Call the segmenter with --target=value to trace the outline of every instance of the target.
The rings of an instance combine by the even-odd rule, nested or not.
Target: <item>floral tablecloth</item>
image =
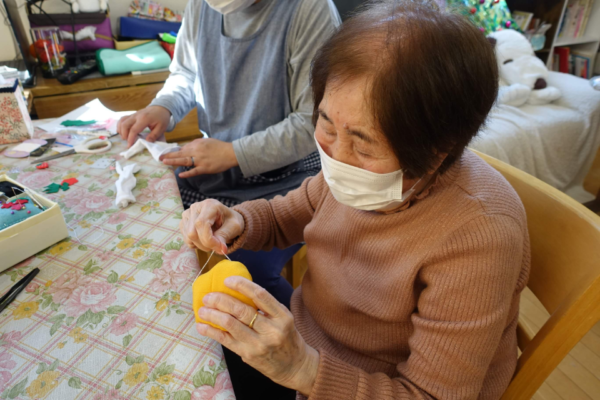
[[[235,399],[220,345],[196,332],[193,319],[191,285],[199,270],[196,254],[182,242],[178,227],[183,209],[173,171],[152,159],[147,151],[128,160],[142,165],[141,173],[137,174],[136,203],[120,211],[114,204],[116,173],[113,169],[93,169],[89,166],[102,157],[125,161],[117,154],[126,148],[119,138],[112,138],[113,148],[107,153],[96,155],[73,155],[49,162],[50,169],[38,170],[26,160],[16,160],[0,156],[0,172],[33,189],[40,190],[51,183],[74,177],[79,181],[67,191],[46,196],[60,205],[71,234],[69,238],[0,274],[0,292],[4,293],[35,266],[42,270],[33,281],[0,316],[0,399],[68,399],[115,400],[119,399],[188,400]]]

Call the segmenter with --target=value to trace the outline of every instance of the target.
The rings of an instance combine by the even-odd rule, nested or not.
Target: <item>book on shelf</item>
[[[558,57],[558,72],[565,73],[569,73],[570,67],[570,47],[557,47],[553,50]]]
[[[534,14],[530,12],[518,11],[516,10],[512,12],[512,16],[516,24],[517,24],[521,31],[526,32],[528,29],[533,18]]]
[[[593,6],[595,0],[569,0],[559,30],[559,37],[566,39],[573,39],[585,36],[586,29]]]
[[[573,50],[568,47],[557,47],[553,55],[552,70],[558,72],[572,74],[585,79],[591,78],[591,67],[594,55],[592,52],[579,51]]]
[[[592,64],[594,58],[594,54],[592,52],[576,51],[572,51],[571,54],[573,59],[574,69],[572,73],[577,76],[582,78],[587,79],[591,78],[591,72],[590,68]]]

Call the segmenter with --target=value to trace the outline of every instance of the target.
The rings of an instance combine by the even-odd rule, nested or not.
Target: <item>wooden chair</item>
[[[535,328],[522,319],[518,322],[518,344],[521,352],[515,374],[502,400],[530,399],[567,354],[600,319],[600,218],[575,200],[534,177],[494,158],[474,151],[507,179],[519,195],[526,209],[531,242],[532,264],[528,287],[551,315],[536,335]],[[293,286],[298,287],[306,270],[306,246],[293,258]]]
[[[582,205],[563,193],[532,176],[494,158],[475,152],[508,180],[520,197],[526,209],[531,243],[532,265],[528,286],[550,314],[550,317],[537,334],[525,321],[519,320],[518,342],[521,352],[514,377],[502,399],[530,399],[551,373],[578,342],[600,319],[600,218]]]

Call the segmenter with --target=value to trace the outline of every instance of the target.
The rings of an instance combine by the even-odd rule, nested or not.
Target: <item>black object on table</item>
[[[24,191],[25,190],[21,187],[11,182],[7,181],[0,181],[0,192],[4,193],[9,198],[17,196],[23,193]],[[19,192],[15,191],[15,189],[20,191]]]
[[[39,268],[35,268],[28,274],[13,286],[5,295],[0,298],[0,313],[6,309],[36,276],[40,272]]]
[[[40,157],[49,149],[51,145],[53,145],[56,140],[56,138],[51,138],[47,139],[43,139],[47,141],[47,144],[43,145],[39,148],[30,153],[30,156],[35,157]]]
[[[75,83],[80,79],[98,70],[98,68],[96,60],[89,60],[80,64],[76,67],[68,69],[56,78],[61,83],[66,85]]]

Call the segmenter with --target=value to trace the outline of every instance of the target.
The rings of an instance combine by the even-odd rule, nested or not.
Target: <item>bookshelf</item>
[[[547,22],[552,24],[552,28],[546,33],[546,41],[545,48],[535,53],[546,63],[548,69],[552,69],[553,61],[556,47],[569,47],[571,51],[592,54],[589,67],[590,73],[590,78],[593,74],[594,68],[599,69],[594,65],[600,44],[600,0],[594,0],[585,31],[580,36],[575,38],[569,37],[559,37],[559,29],[563,23],[567,10],[568,0],[506,0],[511,11],[517,10],[521,11],[532,12],[535,16]]]

